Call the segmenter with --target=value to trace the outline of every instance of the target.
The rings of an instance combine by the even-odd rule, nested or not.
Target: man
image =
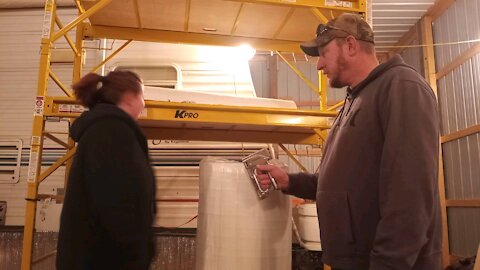
[[[439,120],[435,95],[424,79],[411,67],[405,64],[399,56],[395,56],[387,62],[380,65],[375,55],[373,31],[359,15],[344,14],[324,25],[319,25],[316,39],[301,45],[302,51],[311,56],[319,56],[317,68],[326,74],[332,87],[348,87],[345,103],[331,129],[324,148],[323,158],[317,174],[287,174],[274,165],[257,166],[263,172],[269,172],[275,178],[280,189],[289,194],[308,199],[316,200],[320,228],[324,262],[335,269],[350,270],[382,270],[391,269],[436,270],[441,268],[441,219],[437,181],[438,173]],[[261,184],[266,187],[270,184],[265,173],[259,175]]]

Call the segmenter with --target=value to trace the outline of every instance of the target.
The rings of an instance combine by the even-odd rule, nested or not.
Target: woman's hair
[[[108,103],[117,105],[124,93],[129,92],[136,94],[142,93],[142,87],[143,83],[141,78],[136,73],[129,71],[124,71],[121,70],[117,71],[111,71],[106,76],[102,76],[95,73],[90,73],[84,76],[79,82],[75,83],[72,87],[76,96],[77,102],[86,107],[90,108],[94,107],[97,103]]]

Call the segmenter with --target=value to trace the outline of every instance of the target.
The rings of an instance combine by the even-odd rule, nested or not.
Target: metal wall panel
[[[33,105],[38,74],[38,67],[40,36],[42,25],[42,19],[41,12],[20,11],[10,11],[0,10],[0,45],[0,79],[0,116],[0,136],[21,138],[25,146],[29,144],[28,138],[31,136],[31,129]],[[37,21],[36,25],[31,21]]]
[[[480,236],[480,219],[480,212],[478,209],[470,208],[452,208],[448,210],[448,221],[449,231],[450,247],[451,253],[457,255],[465,257],[470,257],[475,255],[478,248]]]
[[[421,47],[415,47],[411,48],[408,48],[404,50],[401,54],[401,55],[405,62],[406,63],[411,66],[418,72],[423,75],[424,72],[423,67],[423,51]],[[419,43],[417,39],[416,39],[409,45],[418,45]]]
[[[278,63],[278,82],[277,80],[278,94],[278,98],[287,98],[296,101],[312,101],[319,102],[319,95],[313,90],[286,64],[280,59]],[[268,97],[270,89],[269,77],[268,70],[269,68],[267,60],[259,60],[255,61],[251,61],[250,65],[253,83],[258,97]],[[316,69],[316,62],[311,60],[309,62],[299,61],[293,63],[314,85],[318,85],[318,72]],[[327,94],[328,103],[331,104],[342,100],[345,96],[345,89],[333,89],[329,88]],[[317,106],[313,106],[312,108],[319,107]]]
[[[30,140],[33,116],[33,107],[37,89],[37,85],[39,61],[39,55],[42,25],[44,13],[43,9],[11,10],[0,10],[0,60],[0,91],[0,137],[12,137],[22,139],[25,146],[29,146]],[[52,64],[52,68],[55,73],[66,86],[70,86],[72,75],[72,63]],[[58,13],[64,25],[73,19],[77,12],[73,9],[59,9]],[[97,54],[87,53],[85,70],[89,70],[97,61]],[[65,95],[50,79],[48,90],[51,95]],[[70,48],[63,37],[55,43],[55,48]],[[96,44],[87,42],[86,47],[93,46]],[[74,30],[69,35],[74,38]]]
[[[262,60],[258,61],[250,61],[249,63],[252,79],[257,97],[263,97],[267,98],[270,97],[270,78],[269,73],[270,67],[267,60]]]
[[[433,26],[435,43],[441,43],[474,40],[479,38],[480,28],[480,19],[478,15],[480,11],[480,1],[476,0],[459,0],[447,9],[445,13],[435,20]],[[464,44],[435,46],[437,71],[449,63],[463,51],[475,44],[476,43],[466,43]]]
[[[278,93],[279,97],[287,97],[291,98],[295,101],[319,101],[319,95],[313,90],[294,72],[291,69],[286,63],[279,61],[278,86]],[[309,62],[296,62],[295,65],[314,85],[318,86],[318,73],[315,61],[310,60]],[[328,87],[327,94],[327,100],[329,104],[332,104],[343,100],[346,94],[345,89],[335,89]],[[314,109],[319,107],[317,106],[311,108]]]
[[[27,169],[29,154],[31,132],[33,116],[33,107],[37,89],[40,44],[43,16],[43,9],[30,9],[26,10],[0,10],[0,58],[0,107],[0,137],[21,139],[23,143],[22,160],[22,167],[20,171],[20,182],[13,184],[0,184],[0,199],[7,201],[7,212],[6,225],[19,225],[24,223]],[[57,188],[62,187],[64,179],[64,171],[62,167],[50,176],[39,189],[39,193],[48,194],[56,194]],[[53,67],[56,74],[67,86],[71,80],[71,70],[67,72],[66,64]],[[43,150],[47,156],[58,152],[58,146],[47,139],[44,146],[51,149]],[[73,18],[76,13],[73,9],[61,9],[57,11],[64,20]],[[65,129],[65,123],[48,123],[45,130],[52,130]],[[49,84],[49,92],[56,95],[62,95],[57,85]],[[64,49],[68,46],[64,40],[60,40],[57,46]]]
[[[195,269],[196,255],[196,244],[194,231],[187,231],[184,233],[159,232],[155,234],[155,240],[156,250],[149,269],[154,270],[190,270]],[[21,259],[21,252],[23,233],[18,230],[0,231],[0,269],[5,270],[16,270],[20,269]],[[302,248],[298,248],[298,245],[293,245],[292,250],[292,269],[312,269],[320,264],[319,252],[309,252]],[[35,237],[33,249],[33,256],[34,260],[55,250],[58,237],[57,233],[51,232],[44,232],[40,233],[35,233]],[[55,264],[56,256],[53,254],[31,267],[34,270],[50,270],[55,269]]]
[[[295,155],[295,150],[299,150],[308,152],[307,148],[308,150],[313,148],[306,146],[296,146],[290,145],[285,147],[289,150],[307,170],[310,173],[315,173],[321,161],[321,156],[314,155],[306,156],[301,156]],[[287,167],[289,173],[298,173],[302,171],[297,165],[294,161],[287,156],[281,156],[280,159]]]
[[[291,99],[295,101],[312,101],[313,95],[317,100],[318,95],[294,72],[290,68],[287,64],[280,60],[279,59],[278,68],[278,97]],[[312,63],[302,61],[302,62],[293,63],[314,85],[318,85],[318,76],[312,76],[312,73],[316,74],[316,70]]]
[[[434,0],[427,0],[423,1],[415,0],[405,0],[401,1],[395,0],[372,0],[373,28],[378,52],[388,52],[390,48],[384,46],[392,46],[396,44],[402,36],[406,34],[434,3]]]
[[[438,81],[438,88],[441,118],[441,124],[442,136],[480,123],[480,55],[476,55]],[[480,134],[476,134],[446,143],[443,146],[446,194],[447,199],[467,199],[480,198]],[[441,16],[434,22],[433,29],[435,43],[444,43],[457,42],[478,39],[480,31],[480,0],[458,0]],[[479,225],[480,221],[480,208],[454,208],[448,210],[451,252],[461,256],[470,256],[475,253],[480,241]],[[443,68],[476,43],[465,43],[463,44],[441,45],[435,47],[436,65],[437,72]]]
[[[466,62],[438,81],[439,94],[439,98],[442,114],[442,134],[445,135],[480,123],[480,80],[479,76],[480,68],[480,54],[466,61]]]
[[[156,250],[155,255],[152,261],[150,269],[175,270],[189,270],[195,268],[195,237],[192,235],[180,235],[176,236],[156,234],[155,237]],[[15,270],[20,269],[21,262],[23,233],[18,230],[6,231],[0,231],[0,269],[11,270]],[[33,253],[32,259],[36,259],[51,253],[56,250],[58,237],[58,233],[54,232],[37,232],[34,234]],[[32,270],[48,270],[55,269],[55,264],[56,256],[54,254],[37,263],[32,265]]]

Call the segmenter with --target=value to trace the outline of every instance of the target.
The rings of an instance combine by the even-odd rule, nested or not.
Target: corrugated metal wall
[[[480,123],[480,55],[477,55],[466,62],[438,81],[438,88],[442,123],[442,136]],[[480,135],[476,134],[443,144],[446,191],[447,199],[480,199]],[[447,11],[434,22],[434,39],[436,43],[442,43],[478,39],[480,32],[480,0],[457,0]],[[463,256],[473,256],[476,252],[480,239],[480,208],[449,208],[448,212],[450,247],[452,253]],[[441,46],[435,47],[436,65],[437,72],[467,49],[476,43]]]
[[[277,82],[278,90],[278,98],[284,98],[291,99],[298,102],[309,101],[320,103],[318,94],[312,89],[283,61],[279,58],[278,67],[278,78]],[[315,59],[308,61],[309,62],[303,61],[291,62],[297,67],[299,71],[307,77],[313,84],[318,86],[318,72],[316,68],[316,63]],[[318,155],[307,155],[296,156],[304,167],[311,173],[315,172],[319,165],[322,157]],[[329,104],[335,103],[339,100],[343,100],[345,94],[345,90],[331,89],[327,89],[327,100]],[[315,146],[301,145],[288,145],[287,147],[293,154],[297,151],[304,151],[303,153],[313,152]],[[287,164],[290,172],[301,172],[300,168],[289,158],[286,156],[282,156],[281,160]],[[299,106],[299,108],[308,110],[310,109],[317,110],[319,109],[319,105],[317,106]],[[338,98],[337,96],[343,96]]]
[[[319,95],[306,84],[282,59],[278,58],[277,63],[277,97],[270,97],[270,85],[268,56],[263,56],[250,61],[250,67],[253,83],[258,97],[267,97],[293,100],[297,102],[302,101],[308,101],[319,102]],[[309,58],[307,62],[303,58],[296,61],[289,61],[294,65],[315,85],[318,85],[318,72],[316,68],[316,62],[315,58]],[[334,89],[329,87],[327,91],[327,99],[329,104],[333,104],[343,100],[346,94],[345,89]],[[318,106],[305,106],[304,109],[318,109]]]
[[[173,270],[189,270],[195,268],[195,237],[192,235],[178,235],[158,234],[155,236],[156,248],[156,253],[152,261],[150,269]],[[0,269],[5,270],[15,270],[20,269],[21,264],[23,231],[19,228],[8,231],[0,231]],[[56,250],[56,246],[58,238],[58,233],[54,232],[36,232],[33,245],[33,261],[51,253]],[[32,270],[50,270],[55,269],[55,261],[56,257],[53,253],[52,255],[32,265]]]
[[[43,16],[43,9],[16,9],[12,10],[0,10],[0,60],[0,115],[0,138],[14,138],[23,140],[22,161],[22,167],[20,173],[20,182],[13,184],[0,184],[0,200],[7,201],[7,214],[6,225],[19,225],[24,223],[24,212],[26,189],[26,180],[33,115],[33,107],[37,89],[40,44]],[[40,193],[56,194],[56,189],[63,186],[64,176],[63,168],[59,168],[40,188]],[[52,65],[52,69],[64,84],[69,85],[72,77],[72,64],[65,63]],[[58,156],[64,152],[58,145],[49,140],[45,140],[45,151],[46,160],[44,164],[51,163],[53,157]],[[47,122],[45,131],[66,131],[66,122]],[[77,13],[72,9],[59,9],[58,13],[65,22],[72,19]],[[50,81],[48,90],[51,95],[64,95],[54,83]],[[96,55],[91,54],[87,59],[90,68],[95,61]],[[63,40],[59,40],[56,48],[67,48],[68,44]],[[71,38],[75,35],[71,33]]]
[[[279,60],[278,71],[278,94],[279,98],[286,97],[293,99],[295,101],[314,101],[319,102],[319,95],[313,90],[295,73],[291,69],[285,62]],[[302,61],[298,61],[293,63],[314,85],[318,85],[318,72],[316,66],[316,60],[311,58],[308,62]],[[345,89],[335,89],[328,87],[327,92],[327,100],[329,104],[334,104],[343,100],[346,94]],[[318,109],[318,106],[304,106],[303,109]]]
[[[308,86],[298,75],[294,73],[288,65],[281,60],[279,60],[278,69],[278,97],[281,98],[291,99],[297,101],[319,101],[319,97],[317,93]],[[318,85],[318,72],[316,68],[315,62],[307,62],[304,61],[300,62],[293,62],[300,72],[306,76],[314,85]]]
[[[408,48],[404,50],[401,54],[401,55],[405,62],[406,63],[413,67],[418,72],[423,75],[424,72],[423,67],[423,51],[422,47],[411,47],[413,48]],[[412,42],[412,43],[408,45],[416,45],[420,44],[420,35],[418,34],[420,30],[418,26],[418,24],[414,25],[417,29],[417,33],[416,37]]]
[[[270,78],[269,71],[270,67],[268,61],[264,58],[253,58],[249,63],[252,79],[256,93],[257,97],[270,97]]]

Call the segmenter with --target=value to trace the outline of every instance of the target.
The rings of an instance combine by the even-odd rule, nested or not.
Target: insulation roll
[[[267,198],[260,200],[243,164],[239,162],[209,158],[205,158],[200,165],[200,190],[196,247],[196,270],[236,270],[274,270],[291,269],[291,210],[289,197],[279,191],[271,192]]]

